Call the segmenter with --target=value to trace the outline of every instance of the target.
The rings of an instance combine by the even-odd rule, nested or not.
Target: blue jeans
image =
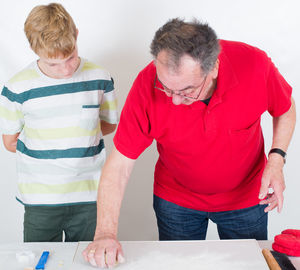
[[[264,212],[266,205],[258,205],[243,209],[230,211],[216,212],[204,212],[183,207],[160,198],[154,195],[153,205],[157,219],[157,223],[159,232],[159,240],[205,240],[208,226],[208,221],[210,220],[217,224],[217,228],[220,239],[248,239],[267,240],[267,232],[268,214]]]

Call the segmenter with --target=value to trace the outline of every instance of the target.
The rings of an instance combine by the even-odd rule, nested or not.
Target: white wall
[[[73,0],[60,1],[72,15],[79,30],[79,38],[78,42],[80,55],[97,62],[110,71],[114,78],[118,92],[120,109],[122,107],[131,85],[138,72],[151,60],[149,45],[156,30],[170,18],[175,17],[180,17],[188,19],[195,17],[203,21],[207,21],[216,31],[220,38],[243,41],[265,50],[273,59],[280,71],[294,88],[294,96],[296,103],[300,103],[300,76],[296,76],[300,71],[299,34],[300,24],[299,11],[300,5],[297,0],[280,1],[276,0],[212,0],[208,1],[198,0],[154,0],[150,1],[128,0],[112,0],[108,1],[94,0],[79,1]],[[121,211],[119,235],[121,240],[157,240],[157,230],[152,205],[153,168],[157,157],[154,143],[141,157],[137,162],[125,195],[123,206]],[[23,24],[29,12],[35,5],[47,3],[52,1],[30,0],[11,0],[0,2],[0,83],[1,87],[4,82],[36,57],[30,50],[23,31]],[[16,186],[16,179],[14,155],[5,151],[1,144],[0,149],[0,173],[1,177],[0,188],[0,242],[17,242],[22,241],[23,213],[23,207],[15,200],[14,193]],[[270,214],[269,231],[269,239],[286,228],[300,228],[299,194],[300,179],[297,167],[299,163],[299,127],[297,126],[292,143],[288,152],[288,159],[285,169],[287,188],[285,192],[285,202],[283,212],[279,215],[274,211]],[[262,123],[266,141],[266,151],[270,148],[272,132],[271,117],[264,115]],[[216,229],[214,225],[210,225],[207,239],[218,239]],[[110,150],[112,142],[112,136],[108,136],[105,143]]]

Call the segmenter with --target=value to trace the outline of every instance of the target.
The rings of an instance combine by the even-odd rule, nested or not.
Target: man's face
[[[179,66],[176,70],[172,69],[168,64],[169,58],[169,54],[165,51],[161,51],[157,56],[155,62],[157,73],[157,78],[162,88],[165,89],[165,94],[172,99],[173,105],[181,105],[179,104],[189,105],[196,101],[201,100],[208,98],[207,95],[213,79],[211,74],[205,75],[202,71],[199,62],[195,61],[191,56],[185,55],[181,58]],[[193,98],[189,98],[185,97],[186,93]]]
[[[59,79],[64,79],[72,77],[72,76],[77,69],[80,63],[80,59],[78,56],[78,52],[77,45],[74,50],[68,57],[48,58],[40,55],[40,59],[38,61],[38,65],[42,72],[46,75],[52,78]]]

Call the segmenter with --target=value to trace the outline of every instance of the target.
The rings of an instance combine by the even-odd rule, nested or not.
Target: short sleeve
[[[22,104],[18,103],[14,97],[18,96],[11,91],[5,86],[4,86],[1,93],[0,100],[0,129],[1,133],[7,135],[11,135],[15,134],[19,132],[23,129],[24,123],[24,117],[22,111]]]
[[[100,119],[105,121],[111,124],[116,124],[119,122],[118,121],[117,98],[115,92],[113,79],[111,77],[111,79],[108,84],[106,84],[100,106]]]
[[[273,64],[271,60],[270,59],[270,63],[269,70],[267,80],[268,102],[268,111],[273,117],[277,117],[283,114],[288,111],[291,105],[291,101],[292,87],[290,86],[279,72],[275,65]]]
[[[151,125],[149,118],[149,105],[150,101],[144,95],[147,90],[145,89],[147,84],[143,83],[141,73],[136,79],[129,93],[122,111],[118,128],[114,137],[114,144],[118,151],[127,157],[132,159],[136,159],[147,147],[151,145],[153,139],[150,135]]]

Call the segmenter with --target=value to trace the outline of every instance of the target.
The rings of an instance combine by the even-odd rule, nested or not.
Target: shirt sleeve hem
[[[137,153],[130,152],[122,147],[119,143],[118,144],[114,138],[113,141],[116,148],[120,153],[128,158],[135,160],[139,157],[140,154],[135,154]]]
[[[279,112],[273,113],[269,113],[273,116],[271,117],[279,117],[285,113],[290,109],[292,104],[291,99],[289,103],[289,104],[281,110]]]
[[[23,130],[21,129],[14,130],[4,129],[0,129],[0,134],[7,135],[14,135],[21,132]]]

